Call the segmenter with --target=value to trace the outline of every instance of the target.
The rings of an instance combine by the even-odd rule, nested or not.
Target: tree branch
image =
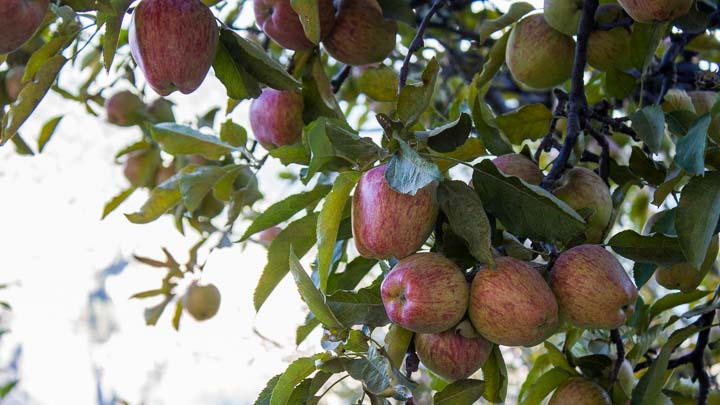
[[[351,65],[346,65],[336,76],[331,79],[331,85],[333,93],[338,93],[342,85],[346,80],[348,78],[351,71],[352,67]]]
[[[447,0],[435,0],[432,6],[423,19],[414,38],[411,43],[400,71],[398,87],[398,94],[403,87],[405,86],[409,72],[410,62],[412,55],[416,52],[421,49],[424,44],[423,37],[431,19],[440,9],[446,5]]]
[[[616,381],[621,367],[625,357],[625,351],[623,341],[618,329],[614,329],[610,331],[610,336],[611,340],[615,345],[617,354],[616,355],[616,359],[610,377],[610,388],[614,385]]]

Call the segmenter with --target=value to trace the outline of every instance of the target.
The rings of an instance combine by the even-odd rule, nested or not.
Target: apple
[[[448,330],[460,322],[468,307],[469,286],[461,269],[453,262],[440,254],[427,252],[415,254],[400,260],[381,283],[381,296],[387,314],[390,320],[406,329],[420,333],[438,333]]]
[[[381,6],[377,0],[339,0],[337,18],[333,29],[323,43],[328,53],[338,61],[351,65],[366,65],[382,61],[392,52],[395,47],[397,31],[397,23],[393,20],[385,20]]]
[[[287,49],[298,51],[312,49],[315,45],[306,36],[299,16],[292,7],[290,0],[254,0],[254,11],[257,24],[266,34],[281,46]],[[335,11],[332,0],[318,0],[321,39],[325,37],[333,28],[335,21]]]
[[[471,286],[469,312],[470,320],[477,331],[491,342],[507,346],[533,346],[543,341],[555,332],[558,322],[558,305],[552,292],[540,273],[526,262],[510,257],[500,257],[495,259],[496,269],[485,266],[476,274]]]
[[[11,101],[15,101],[23,87],[22,79],[25,71],[25,66],[15,66],[8,70],[5,76],[5,89],[7,94]]]
[[[415,334],[415,347],[417,355],[426,368],[448,381],[453,381],[468,378],[483,366],[492,352],[493,344],[476,333],[473,337],[464,337],[456,327],[447,331],[435,334]]]
[[[575,167],[565,172],[556,183],[552,193],[582,215],[586,217],[587,225],[585,236],[588,243],[600,243],[603,239],[612,216],[613,207],[611,195],[609,189],[601,177],[592,171],[583,167]]]
[[[559,304],[561,315],[577,327],[593,329],[615,329],[624,324],[633,315],[638,294],[637,289],[615,256],[599,245],[584,244],[574,247],[562,253],[555,262],[550,273],[550,284]]]
[[[208,7],[199,0],[143,0],[135,10],[129,30],[128,36],[132,57],[143,72],[148,83],[159,95],[166,96],[176,90],[188,94],[196,90],[204,80],[213,62],[218,44],[219,32],[215,17]]]
[[[302,94],[292,91],[283,91],[266,88],[257,99],[253,100],[250,107],[250,123],[255,137],[262,146],[267,149],[294,144],[301,138],[304,125],[302,115],[304,107]]]
[[[691,91],[687,93],[691,100],[695,109],[695,112],[699,115],[710,113],[718,98],[718,93],[713,91]],[[714,141],[720,143],[720,114],[716,114],[712,119],[708,133]]]
[[[7,54],[16,50],[32,38],[41,25],[49,8],[50,0],[2,0],[0,3],[0,55]]]
[[[265,246],[269,246],[272,242],[283,229],[277,226],[274,226],[263,231],[258,234],[258,240],[261,244]]]
[[[147,111],[149,116],[153,118],[157,122],[175,122],[175,117],[173,111],[173,103],[165,98],[157,98],[149,105]]]
[[[547,405],[611,405],[612,403],[608,394],[602,387],[588,379],[581,377],[574,377],[569,379],[556,389]]]
[[[631,54],[632,50],[631,39],[631,31],[625,27],[616,27],[609,30],[595,30],[590,35],[588,45],[588,64],[594,68],[603,71],[608,71],[614,69],[625,71],[633,67]],[[616,4],[602,4],[597,10],[595,18],[597,23],[606,24],[616,21],[625,15],[622,8]]]
[[[155,185],[159,185],[174,176],[177,172],[173,164],[167,167],[163,166],[159,167],[156,173],[155,180]]]
[[[544,17],[547,23],[554,29],[568,36],[574,36],[577,31],[581,15],[584,2],[583,0],[544,0]]]
[[[549,26],[542,14],[535,14],[525,18],[516,24],[509,37],[506,50],[506,63],[514,79],[518,82],[528,87],[538,89],[547,89],[563,83],[570,78],[574,59],[575,43],[573,38],[558,31]]]
[[[424,243],[433,229],[438,212],[438,207],[435,195],[435,184],[428,185],[414,195],[402,194],[392,189],[385,178],[386,165],[380,165],[364,173],[359,181],[352,200],[352,231],[356,247],[359,253],[366,258],[387,259],[391,257],[402,259],[416,252]]]
[[[198,321],[203,321],[212,318],[218,312],[221,299],[220,293],[216,286],[212,284],[202,285],[195,283],[188,288],[183,300],[183,305],[191,316]]]
[[[633,19],[641,23],[648,23],[665,22],[684,15],[688,13],[693,4],[693,0],[618,0],[618,2]]]
[[[108,122],[120,126],[130,126],[140,123],[142,116],[142,111],[145,107],[143,101],[135,94],[129,91],[121,91],[106,99],[104,106],[106,110],[107,118]]]
[[[502,155],[492,160],[494,164],[499,170],[501,172],[507,176],[513,176],[518,177],[530,184],[537,185],[539,186],[545,176],[536,163],[531,160],[524,155],[517,153],[512,153],[510,154]]]
[[[690,263],[680,263],[669,266],[659,266],[655,272],[655,278],[658,284],[670,290],[678,290],[685,293],[694,291],[702,282],[705,277],[712,268],[717,258],[719,249],[718,237],[716,234],[712,240],[703,263],[700,269],[696,269]]]
[[[680,110],[696,112],[695,107],[692,100],[689,95],[685,90],[677,89],[671,89],[667,91],[664,97],[662,105],[663,112],[667,113]]]

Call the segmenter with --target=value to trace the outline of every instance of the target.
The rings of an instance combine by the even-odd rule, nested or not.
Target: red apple
[[[459,322],[467,311],[469,287],[462,270],[450,260],[437,253],[418,253],[399,261],[385,278],[381,286],[381,296],[389,319],[407,329],[421,333],[436,333],[448,330]]]
[[[258,236],[258,241],[265,246],[269,246],[272,242],[283,229],[277,226],[275,226],[262,231]]]
[[[25,70],[25,66],[16,66],[7,71],[5,78],[5,88],[8,95],[11,101],[15,101],[23,87],[22,80]]]
[[[590,380],[580,377],[572,377],[556,389],[548,404],[549,405],[611,405],[612,403],[608,394],[602,387]]]
[[[106,110],[108,122],[120,126],[131,126],[141,122],[141,113],[145,106],[139,96],[129,91],[121,91],[106,99],[104,106]]]
[[[502,155],[492,160],[493,164],[505,175],[518,177],[530,184],[536,185],[540,185],[544,177],[544,176],[538,165],[524,155],[517,153],[512,153],[510,154]]]
[[[397,31],[397,23],[392,20],[385,20],[381,7],[377,0],[340,0],[335,26],[323,43],[328,53],[339,61],[351,65],[366,65],[384,60],[392,51],[395,47]]]
[[[250,108],[250,123],[255,137],[260,144],[267,149],[294,144],[301,138],[304,125],[302,115],[304,107],[302,95],[293,91],[283,91],[266,88],[259,97],[252,102]]]
[[[31,39],[42,23],[49,7],[49,0],[2,0],[0,3],[0,54],[6,54],[16,50]]]
[[[306,36],[298,14],[292,8],[290,0],[254,0],[254,11],[257,24],[267,35],[284,48],[292,50],[308,50],[315,46]],[[335,11],[332,0],[318,0],[320,23],[321,39],[331,32],[335,21]]]
[[[463,336],[457,329],[453,329],[437,334],[415,334],[415,347],[418,357],[427,368],[444,379],[451,381],[468,378],[484,365],[492,351],[494,345],[479,335],[472,337]]]
[[[688,13],[693,4],[693,0],[617,0],[620,4],[631,17],[635,20],[642,23],[646,23],[665,22],[684,15]]]
[[[624,324],[634,312],[634,307],[638,294],[637,289],[615,256],[599,245],[580,245],[563,252],[555,262],[550,274],[551,287],[557,298],[561,314],[577,327],[597,329],[614,329]]]
[[[203,321],[211,318],[218,312],[221,299],[220,291],[213,284],[203,285],[193,284],[188,289],[183,299],[183,305],[193,318],[199,321]]]
[[[129,33],[129,43],[133,58],[144,74],[149,85],[159,94],[165,96],[176,90],[188,95],[198,88],[206,76],[214,59],[218,43],[219,31],[215,18],[210,9],[199,0],[143,0],[135,10]]]
[[[547,339],[556,329],[558,322],[558,305],[552,292],[542,276],[529,263],[510,257],[495,258],[496,264],[495,270],[486,265],[476,274],[471,286],[469,313],[471,322],[479,333],[490,341],[500,345],[513,346],[533,346]]]
[[[354,193],[352,205],[352,229],[356,248],[361,255],[368,258],[386,259],[392,257],[400,259],[415,253],[424,243],[433,229],[438,212],[438,208],[434,193],[435,185],[429,185],[417,192],[414,196],[400,193],[392,189],[385,178],[385,165],[380,165],[363,174]]]

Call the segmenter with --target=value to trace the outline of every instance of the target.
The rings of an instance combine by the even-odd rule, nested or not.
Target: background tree
[[[252,5],[260,28],[235,26],[246,1],[152,0],[74,1],[8,0],[0,7],[1,144],[13,143],[19,154],[43,150],[62,117],[46,122],[33,149],[18,132],[49,90],[120,126],[137,126],[142,137],[119,152],[130,187],[105,205],[107,216],[135,191],[148,192],[147,202],[127,219],[140,225],[171,214],[180,233],[191,227],[201,236],[185,263],[178,263],[168,251],[162,260],[138,257],[139,262],[168,270],[159,288],[134,296],[163,300],[145,312],[146,323],[154,326],[170,303],[174,305],[173,326],[178,329],[184,310],[200,321],[214,316],[222,301],[216,286],[194,284],[180,292],[179,281],[203,269],[198,250],[220,238],[217,248],[253,240],[268,245],[268,261],[254,295],[257,310],[289,272],[309,309],[307,322],[296,331],[298,344],[315,328],[324,328],[317,355],[297,359],[259,394],[258,403],[316,403],[342,379],[358,380],[358,402],[455,403],[504,402],[509,379],[500,345],[533,347],[520,352],[529,369],[515,401],[534,405],[550,397],[550,403],[706,403],[717,396],[716,340],[710,337],[720,299],[716,263],[720,228],[720,148],[716,28],[720,22],[717,2],[702,0],[624,1],[599,5],[597,0],[547,0],[542,14],[524,2],[513,2],[503,14],[492,1],[452,0],[414,1],[388,0],[256,0]],[[146,94],[191,93],[201,86],[211,67],[227,90],[227,101],[191,123],[177,123],[172,104],[161,97],[146,105]],[[270,158],[288,166],[307,190],[262,206],[256,175]],[[216,126],[216,119],[250,98],[252,134],[228,118]],[[78,89],[61,89],[56,79],[74,66],[89,75]],[[93,85],[102,73],[132,85],[133,91],[114,92]],[[299,258],[313,259],[308,274]],[[239,233],[236,226],[246,220],[252,223]],[[660,211],[647,219],[650,204]]]

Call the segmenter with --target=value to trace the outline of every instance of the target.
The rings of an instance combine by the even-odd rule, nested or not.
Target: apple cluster
[[[488,358],[494,345],[533,347],[553,335],[564,320],[579,328],[615,329],[624,324],[634,312],[637,289],[615,256],[599,245],[609,224],[612,205],[608,189],[600,177],[589,169],[578,167],[568,170],[552,192],[576,210],[589,213],[586,238],[559,255],[545,277],[540,270],[542,265],[507,256],[496,256],[494,265],[479,265],[468,274],[451,260],[436,252],[418,252],[434,228],[439,209],[436,199],[436,188],[432,183],[411,196],[392,190],[385,177],[386,165],[380,165],[364,173],[358,183],[352,202],[352,231],[357,251],[366,258],[384,259],[395,258],[399,260],[381,284],[381,295],[389,320],[415,333],[415,347],[419,358],[428,369],[449,381],[467,378],[481,367]],[[494,162],[504,175],[518,177],[529,184],[539,184],[543,178],[542,170],[529,158],[519,153],[497,157]]]

